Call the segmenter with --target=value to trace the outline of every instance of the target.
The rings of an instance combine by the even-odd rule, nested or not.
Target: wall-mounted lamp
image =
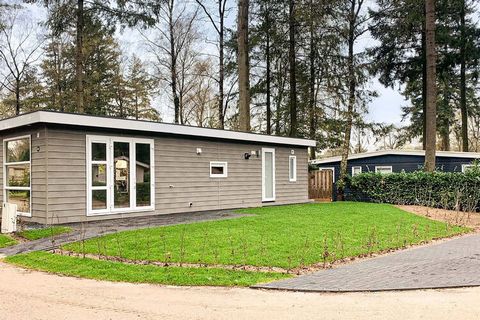
[[[197,155],[201,155],[202,151],[202,149],[200,148],[196,148],[196,153]]]
[[[247,152],[245,153],[244,154],[244,158],[245,160],[249,160],[251,156],[251,154]]]
[[[291,155],[294,155],[295,154],[295,150],[293,148],[291,151]]]

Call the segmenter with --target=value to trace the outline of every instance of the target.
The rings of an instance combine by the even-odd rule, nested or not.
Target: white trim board
[[[47,111],[36,111],[15,117],[6,119],[0,121],[0,131],[38,123],[56,124],[89,127],[138,131],[161,133],[188,136],[243,141],[250,141],[259,143],[263,143],[309,147],[315,147],[317,143],[313,140],[248,133],[190,126],[171,124],[156,122],[114,118],[66,113]]]
[[[383,151],[367,152],[365,153],[353,154],[348,157],[348,160],[367,158],[386,155],[396,155],[419,156],[425,156],[425,150],[385,150]],[[436,155],[439,157],[454,157],[472,159],[480,159],[480,153],[470,152],[464,152],[442,151],[436,151]],[[322,164],[341,161],[341,156],[335,156],[321,159],[311,160],[310,163],[313,164]]]

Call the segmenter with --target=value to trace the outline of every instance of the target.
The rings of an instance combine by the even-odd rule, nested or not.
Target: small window
[[[388,174],[393,172],[392,167],[393,166],[376,166],[375,168],[375,172],[377,173],[384,174]]]
[[[210,162],[210,177],[215,178],[223,178],[227,177],[227,162]]]
[[[352,169],[352,177],[362,173],[362,167],[360,166],[353,166]]]
[[[297,179],[297,175],[296,173],[297,169],[296,156],[289,156],[289,181],[291,182],[295,182]]]
[[[470,164],[462,164],[462,172],[464,173],[474,168],[474,165]]]

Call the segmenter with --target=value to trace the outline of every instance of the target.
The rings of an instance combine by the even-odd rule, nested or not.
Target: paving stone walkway
[[[247,215],[243,214],[237,214],[232,211],[223,210],[221,211],[213,211],[171,214],[146,217],[137,217],[88,222],[83,224],[79,223],[64,224],[74,230],[70,233],[56,236],[52,239],[48,238],[22,243],[12,246],[0,249],[0,256],[6,256],[43,250],[49,250],[60,245],[81,240],[82,239],[88,239],[104,235],[121,231],[139,229],[158,226],[169,225],[192,223],[197,222],[240,218]]]
[[[330,292],[379,291],[388,290],[399,290],[458,287],[471,286],[480,286],[480,234],[473,234],[431,245],[406,250],[358,262],[332,269],[319,271],[307,275],[257,286],[257,288],[299,291]]]

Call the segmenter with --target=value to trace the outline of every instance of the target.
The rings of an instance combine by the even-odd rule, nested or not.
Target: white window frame
[[[28,217],[32,216],[32,169],[32,142],[31,135],[24,135],[3,139],[3,196],[4,202],[7,202],[7,194],[8,190],[16,190],[20,191],[24,190],[30,192],[30,196],[29,203],[30,212],[23,212],[17,211],[17,214],[23,216]],[[13,162],[7,163],[7,156],[6,158],[7,150],[7,142],[10,141],[25,139],[25,138],[29,138],[29,144],[30,152],[29,156],[30,160],[28,161]],[[28,187],[9,187],[7,182],[8,178],[7,165],[24,165],[29,163],[29,173],[30,177],[29,181],[30,183]]]
[[[296,182],[297,180],[297,161],[296,156],[292,155],[290,155],[289,158],[289,166],[288,164],[289,170],[289,181],[292,182]],[[291,166],[291,161],[293,158],[293,169]],[[293,176],[292,178],[292,174],[293,172]]]
[[[321,171],[331,170],[332,172],[332,183],[335,183],[335,167],[319,167],[318,170]]]
[[[210,178],[227,178],[228,176],[228,163],[223,161],[211,161],[210,164],[209,169],[210,167]],[[213,174],[212,171],[212,167],[223,167],[223,174]]]
[[[276,171],[275,160],[276,156],[274,148],[262,148],[262,202],[272,202],[276,200]],[[273,197],[269,198],[268,199],[265,195],[266,191],[265,184],[265,153],[269,152],[273,153],[272,154],[272,169],[273,173],[272,182],[272,193]]]
[[[352,166],[351,171],[352,169],[351,174],[352,177],[355,176],[355,169],[360,169],[359,173],[356,174],[361,174],[362,172],[362,166]]]
[[[87,177],[86,181],[87,191],[87,216],[110,215],[114,214],[153,211],[155,210],[155,173],[154,150],[154,139],[131,138],[112,136],[86,135],[86,167]],[[130,196],[130,207],[126,208],[114,208],[114,175],[113,150],[114,142],[122,142],[129,143],[129,149],[130,157],[129,161],[130,169],[129,167],[130,180],[129,184]],[[150,144],[150,206],[136,207],[136,144]],[[107,186],[92,186],[92,164],[106,164],[107,169]],[[106,190],[106,198],[107,204],[105,209],[94,210],[92,207],[92,190]],[[107,148],[106,152],[106,161],[92,161],[91,156],[92,156],[91,149],[92,143],[105,143]]]
[[[393,173],[393,167],[391,166],[375,166],[375,173],[379,173],[386,174]],[[388,169],[391,171],[389,172],[379,172],[379,170],[383,170]]]
[[[469,169],[474,167],[474,165],[472,164],[462,164],[462,173],[464,173]]]

